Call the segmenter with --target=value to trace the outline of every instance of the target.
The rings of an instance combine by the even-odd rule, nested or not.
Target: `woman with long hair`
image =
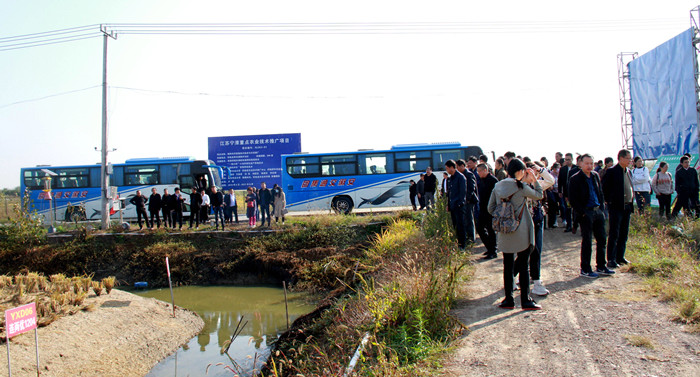
[[[504,282],[505,298],[498,307],[505,309],[513,309],[515,305],[513,297],[513,282],[515,272],[519,274],[521,293],[521,306],[523,310],[538,310],[542,308],[529,295],[529,276],[528,269],[530,254],[535,248],[535,228],[528,203],[528,199],[537,200],[543,198],[543,190],[538,182],[536,174],[532,169],[528,169],[520,159],[515,158],[510,161],[507,167],[507,172],[509,177],[497,183],[490,197],[488,207],[489,213],[494,214],[503,201],[510,201],[515,211],[515,215],[519,223],[515,231],[509,233],[499,232],[497,236],[499,250],[503,253],[504,263]]]
[[[674,191],[673,178],[669,172],[668,174],[668,164],[665,162],[661,162],[657,171],[651,182],[651,186],[657,197],[659,204],[659,216],[663,217],[664,213],[669,220],[671,216],[671,198]]]
[[[276,184],[275,184],[272,191],[273,193],[273,199],[274,205],[273,210],[273,214],[272,214],[275,218],[275,223],[278,223],[281,216],[282,221],[283,225],[285,221],[285,215],[288,211],[286,208],[286,196],[282,188]]]

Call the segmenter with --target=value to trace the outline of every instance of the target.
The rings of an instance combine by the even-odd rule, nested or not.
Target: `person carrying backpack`
[[[521,305],[523,310],[538,310],[542,308],[529,295],[529,277],[528,268],[530,254],[535,247],[534,223],[528,207],[527,199],[538,200],[543,197],[543,191],[532,169],[527,169],[525,165],[520,159],[514,158],[508,163],[507,170],[509,178],[499,181],[495,186],[489,200],[488,211],[493,216],[494,229],[497,233],[498,249],[503,253],[504,261],[504,282],[505,298],[498,307],[505,309],[514,309],[513,288],[514,273],[518,271],[519,275],[521,291]]]

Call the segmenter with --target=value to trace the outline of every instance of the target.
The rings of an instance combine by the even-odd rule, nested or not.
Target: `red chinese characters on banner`
[[[320,181],[318,180],[306,180],[302,181],[301,188],[330,187],[354,186],[355,181],[354,177],[350,179],[330,179],[332,180],[325,179]]]
[[[41,192],[37,195],[39,200],[50,200],[52,194],[54,199],[70,199],[83,198],[87,198],[88,195],[88,191],[77,191],[55,192],[51,193],[47,192]]]
[[[15,308],[6,310],[5,315],[7,334],[7,339],[20,334],[35,329],[37,326],[36,307],[35,302]]]

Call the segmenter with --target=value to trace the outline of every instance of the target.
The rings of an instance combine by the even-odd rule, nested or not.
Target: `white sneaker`
[[[534,286],[532,290],[532,293],[539,296],[544,296],[549,295],[550,291],[546,289],[541,280],[535,280],[534,282]]]

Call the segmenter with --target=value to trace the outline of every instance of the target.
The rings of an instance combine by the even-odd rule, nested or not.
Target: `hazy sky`
[[[118,149],[109,156],[113,163],[136,157],[183,156],[207,157],[207,136],[301,132],[304,152],[346,151],[369,148],[386,149],[395,144],[426,142],[457,141],[501,154],[509,150],[536,158],[553,156],[554,152],[590,152],[598,159],[615,154],[621,145],[617,55],[621,52],[646,52],[690,27],[689,13],[700,1],[500,1],[488,2],[444,1],[140,1],[0,1],[0,38],[100,23],[317,23],[416,22],[469,23],[462,33],[262,35],[175,35],[161,36],[121,35],[109,42],[108,62],[110,147]],[[101,120],[102,38],[0,52],[0,187],[19,186],[19,168],[43,164],[57,165],[95,163],[100,160]]]

